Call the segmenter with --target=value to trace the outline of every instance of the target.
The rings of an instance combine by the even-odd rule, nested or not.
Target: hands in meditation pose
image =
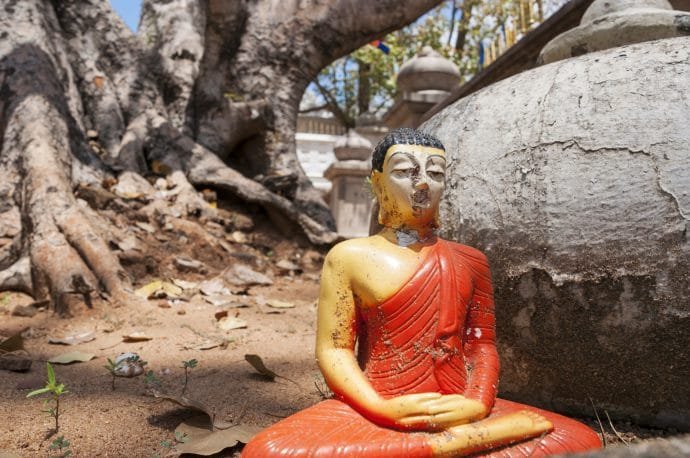
[[[599,436],[585,425],[553,413],[496,398],[499,366],[495,342],[494,304],[490,273],[486,257],[478,250],[436,237],[438,209],[445,182],[446,158],[442,144],[435,138],[411,129],[400,129],[385,136],[373,153],[371,183],[380,206],[379,221],[384,228],[375,236],[349,240],[336,245],[326,257],[322,274],[318,313],[316,355],[320,369],[336,398],[327,400],[287,418],[260,433],[244,448],[243,457],[297,456],[320,457],[423,457],[477,454],[500,457],[533,457],[600,448]]]

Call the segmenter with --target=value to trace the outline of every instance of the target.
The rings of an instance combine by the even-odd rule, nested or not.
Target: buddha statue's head
[[[409,128],[401,128],[387,134],[376,147],[372,156],[371,185],[379,204],[379,223],[388,228],[404,230],[408,229],[425,232],[438,226],[438,208],[445,184],[446,159],[443,145],[439,140],[428,134]]]

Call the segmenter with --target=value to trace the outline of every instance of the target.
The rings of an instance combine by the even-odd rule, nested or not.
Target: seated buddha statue
[[[324,261],[317,317],[316,357],[323,376],[335,396],[291,416],[260,432],[244,449],[243,457],[423,457],[477,455],[497,457],[534,457],[601,448],[599,435],[583,424],[554,413],[497,398],[499,363],[495,341],[494,304],[490,272],[486,256],[476,249],[436,237],[439,204],[444,187],[447,158],[442,144],[434,137],[412,129],[399,129],[388,134],[376,147],[372,159],[371,185],[379,203],[379,221],[383,228],[377,235],[343,241],[330,250]]]

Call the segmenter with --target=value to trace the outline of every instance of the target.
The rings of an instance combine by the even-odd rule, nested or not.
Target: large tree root
[[[20,291],[29,294],[33,294],[33,284],[31,276],[31,262],[29,257],[23,257],[6,269],[0,272],[0,291],[9,290]]]
[[[90,222],[80,209],[72,192],[71,180],[60,160],[69,149],[67,143],[67,128],[60,115],[45,99],[28,97],[18,108],[16,115],[17,134],[23,141],[21,174],[24,178],[24,191],[23,196],[25,217],[32,229],[29,241],[29,251],[34,273],[34,288],[39,295],[48,293],[56,309],[61,312],[67,312],[69,296],[76,294],[82,296],[87,304],[91,304],[91,295],[102,287],[104,291],[121,299],[127,296],[128,281],[117,259],[100,236],[92,228]],[[47,116],[54,121],[50,130],[42,118]]]
[[[106,294],[116,303],[137,300],[116,254],[111,250],[112,232],[72,192],[79,186],[99,187],[103,179],[123,170],[147,173],[154,160],[166,165],[173,171],[182,171],[193,185],[224,189],[249,202],[259,204],[298,225],[313,244],[329,244],[336,240],[336,234],[301,210],[298,205],[228,167],[219,157],[190,136],[181,111],[191,95],[199,57],[189,56],[180,40],[172,47],[148,47],[129,32],[104,1],[94,0],[26,0],[8,5],[6,14],[0,14],[0,29],[5,30],[0,48],[0,216],[13,215],[17,228],[0,226],[0,290],[11,288],[30,292],[38,300],[51,299],[57,311],[66,312],[74,298],[89,304],[95,293]],[[153,68],[159,50],[183,58],[186,68],[182,80],[170,78],[162,86],[155,81],[176,67]],[[201,199],[194,198],[191,186],[184,187],[189,205],[203,207]],[[196,24],[196,54],[201,53],[203,24]],[[175,101],[161,94],[177,85],[183,88]]]
[[[291,201],[270,191],[259,183],[246,177],[226,165],[213,153],[176,129],[164,118],[159,116],[152,118],[152,127],[147,145],[149,152],[149,159],[167,164],[171,169],[183,169],[191,183],[197,186],[213,187],[228,191],[246,201],[264,206],[269,210],[277,211],[289,220],[297,223],[311,242],[320,245],[326,245],[335,242],[339,236],[310,217]]]

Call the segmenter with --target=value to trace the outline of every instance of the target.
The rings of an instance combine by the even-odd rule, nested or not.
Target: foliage
[[[55,450],[59,451],[60,455],[54,455],[53,458],[66,458],[71,457],[72,453],[70,449],[70,444],[69,440],[65,439],[63,435],[61,435],[54,439],[49,447],[49,450]]]
[[[185,443],[189,441],[189,438],[186,433],[178,432],[180,431],[175,431],[174,436],[174,441],[165,440],[161,441],[161,446],[170,449],[174,449],[176,445]]]
[[[48,394],[52,395],[52,399],[46,400],[44,404],[47,409],[41,410],[55,419],[55,426],[54,431],[56,434],[59,430],[59,401],[61,395],[68,393],[63,383],[57,383],[53,367],[50,363],[46,363],[47,369],[47,378],[46,385],[42,388],[31,392],[27,394],[27,398],[44,394]],[[53,405],[51,407],[50,405],[52,401]]]
[[[116,374],[115,370],[117,366],[114,361],[109,358],[107,358],[107,360],[108,364],[104,366],[109,372],[111,374],[112,380],[112,389],[114,392],[115,388],[115,380]]]
[[[308,88],[303,103],[303,112],[322,110],[328,111],[347,127],[354,127],[359,116],[367,113],[381,116],[391,105],[396,94],[395,77],[401,66],[415,55],[425,46],[429,46],[456,64],[460,71],[462,81],[467,81],[481,69],[482,62],[487,63],[493,45],[496,55],[505,49],[511,34],[516,40],[539,22],[540,16],[547,17],[563,5],[566,0],[534,0],[527,15],[527,0],[447,0],[411,25],[384,37],[383,41],[389,49],[387,55],[371,43],[336,61],[324,69]]]
[[[147,387],[160,387],[161,383],[160,379],[156,376],[153,370],[148,370],[145,375],[144,382]]]
[[[108,364],[103,367],[111,374],[112,380],[112,390],[115,390],[115,377],[120,376],[130,377],[134,375],[127,374],[126,367],[127,365],[132,366],[136,365],[142,368],[149,363],[141,359],[139,355],[134,354],[121,361],[114,361],[107,357]],[[146,378],[144,383],[147,384]]]
[[[354,127],[357,118],[364,113],[379,114],[389,106],[395,94],[395,76],[403,63],[411,58],[426,45],[438,50],[444,50],[441,40],[444,32],[441,9],[437,8],[419,22],[388,35],[384,40],[385,45],[390,51],[386,54],[373,45],[367,45],[340,59],[324,69],[308,90],[316,93],[315,101],[322,102],[321,107],[329,111],[341,121],[345,126]]]
[[[182,394],[184,394],[186,390],[188,382],[188,370],[197,367],[198,362],[196,359],[192,359],[187,361],[182,361],[182,368],[184,368],[185,372],[185,378],[183,387],[182,392]]]

